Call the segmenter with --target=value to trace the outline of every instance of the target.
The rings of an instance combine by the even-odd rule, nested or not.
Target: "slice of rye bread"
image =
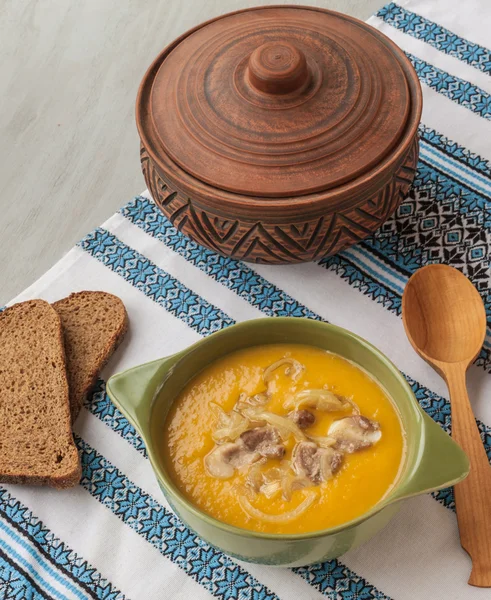
[[[99,373],[124,337],[128,326],[128,318],[123,302],[117,297],[108,293],[97,291],[82,291],[71,295],[52,304],[60,317],[64,331],[67,371],[70,393],[70,408],[72,416],[72,423],[77,418],[85,397],[96,382]]]
[[[0,482],[47,485],[57,488],[65,488],[75,485],[81,478],[81,467],[78,452],[72,436],[62,327],[59,316],[49,303],[41,300],[32,300],[11,306],[0,314]]]

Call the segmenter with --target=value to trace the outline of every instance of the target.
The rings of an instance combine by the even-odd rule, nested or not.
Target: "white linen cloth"
[[[471,562],[460,545],[451,492],[418,497],[404,502],[398,515],[376,537],[337,560],[303,569],[287,570],[240,563],[203,544],[174,517],[160,491],[138,435],[104,395],[104,382],[111,374],[182,349],[208,333],[233,322],[269,315],[299,315],[322,318],[362,335],[388,355],[408,377],[422,406],[444,427],[449,428],[448,393],[441,379],[414,353],[405,336],[400,316],[400,297],[409,274],[426,262],[447,262],[462,270],[476,283],[490,312],[491,142],[491,30],[491,4],[486,0],[412,0],[385,6],[368,23],[384,32],[411,56],[422,82],[424,99],[421,133],[421,158],[413,191],[396,215],[374,238],[322,263],[279,267],[247,265],[219,257],[180,236],[152,204],[147,193],[135,199],[79,244],[12,303],[36,297],[54,301],[80,289],[106,290],[122,298],[129,313],[130,330],[74,426],[83,457],[84,473],[81,485],[66,491],[8,485],[0,487],[0,598],[99,598],[143,600],[232,599],[373,599],[490,600],[491,591],[467,586]],[[468,376],[470,395],[488,453],[491,457],[491,384],[488,335],[485,349]]]

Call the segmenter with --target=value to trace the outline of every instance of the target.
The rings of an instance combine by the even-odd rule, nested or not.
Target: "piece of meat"
[[[247,449],[241,441],[237,442],[229,443],[217,446],[205,457],[205,466],[208,474],[216,478],[225,479],[232,477],[235,469],[250,464],[259,460],[260,456],[257,452],[252,452]]]
[[[357,451],[371,446],[380,440],[382,434],[379,423],[360,415],[353,415],[333,422],[329,428],[328,435],[336,440],[335,448],[347,453],[353,453]]]
[[[343,456],[341,452],[335,452],[335,450],[332,454],[329,449],[325,449],[328,450],[327,454],[323,455],[329,457],[329,470],[330,468],[332,474],[335,474],[339,469],[341,465],[343,460]]]
[[[315,422],[315,415],[311,412],[305,409],[299,409],[289,412],[288,416],[300,429],[304,429],[312,426]]]
[[[283,458],[285,451],[284,446],[280,443],[281,439],[277,429],[273,427],[266,426],[264,427],[258,427],[248,430],[241,434],[240,438],[246,448],[251,452],[257,452],[262,456],[268,458],[279,459]]]
[[[294,448],[293,459],[293,468],[296,473],[302,477],[306,477],[313,483],[318,484],[329,479],[334,474],[339,470],[342,462],[342,454],[330,448],[319,448],[314,442],[301,442]]]
[[[274,427],[263,426],[265,427],[258,427],[250,429],[242,433],[240,437],[245,446],[248,450],[258,450],[262,445],[274,443],[277,443],[281,440],[278,432]]]

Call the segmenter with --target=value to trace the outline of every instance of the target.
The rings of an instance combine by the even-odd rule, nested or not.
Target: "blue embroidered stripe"
[[[473,280],[484,298],[487,309],[491,315],[491,297],[487,291],[489,284],[485,264],[488,253],[484,249],[481,259],[476,255],[469,267],[467,259],[468,245],[473,234],[478,242],[470,252],[477,252],[483,239],[489,245],[485,232],[473,224],[485,223],[486,203],[476,201],[477,195],[450,180],[432,167],[420,162],[415,181],[415,189],[421,188],[417,197],[412,193],[380,230],[360,245],[374,255],[381,269],[396,271],[408,277],[421,266],[429,262],[445,261],[460,269]],[[142,197],[137,197],[120,211],[131,222],[175,251],[195,266],[251,303],[270,316],[306,316],[317,319],[322,318],[258,275],[243,263],[222,257],[189,240],[176,230],[154,203]],[[401,290],[392,290],[375,279],[357,263],[342,253],[319,261],[322,266],[332,270],[355,287],[396,314],[401,314]],[[452,254],[447,251],[448,246],[441,242],[441,230],[447,230]],[[476,362],[487,368],[487,355],[483,354]],[[422,223],[430,223],[426,229],[419,225],[419,221],[427,213],[429,218]],[[461,244],[457,244],[449,238],[457,234]],[[442,210],[436,206],[440,202],[446,203]],[[453,216],[452,220],[446,217],[451,210]],[[463,216],[453,215],[458,210]],[[462,231],[467,231],[463,240]]]
[[[379,250],[391,261],[396,261],[400,267],[411,272],[418,268],[434,255],[440,259],[446,259],[441,253],[445,249],[460,249],[458,260],[452,255],[447,258],[465,266],[476,261],[479,255],[469,256],[463,251],[472,246],[486,243],[491,230],[491,204],[482,196],[469,189],[456,178],[450,176],[439,168],[425,160],[419,161],[412,190],[396,211],[373,236],[365,240],[364,244],[374,246],[379,242]],[[484,248],[480,256],[484,261],[488,255]],[[482,291],[488,287],[487,281],[482,281]],[[428,248],[419,247],[426,241],[430,244]],[[387,244],[391,248],[384,252],[383,246]]]
[[[358,290],[397,315],[401,315],[401,303],[402,299],[400,295],[386,288],[361,267],[359,263],[355,264],[341,254],[321,260],[319,265],[332,271]],[[485,340],[485,345],[476,359],[474,364],[483,368],[491,373],[491,353],[489,349],[489,341]],[[485,305],[489,311],[489,294],[485,296]]]
[[[428,162],[450,174],[452,177],[456,178],[478,194],[482,194],[486,201],[491,203],[491,180],[462,165],[456,161],[427,143],[423,142],[420,149],[420,159]]]
[[[34,516],[28,508],[15,498],[4,488],[0,486],[0,516],[25,536],[36,549],[60,571],[64,573],[87,592],[88,596],[94,598],[103,598],[107,600],[124,600],[125,596],[110,583],[86,561],[74,552],[60,540]]]
[[[135,448],[144,458],[148,459],[147,451],[143,440],[136,429],[126,418],[112,402],[106,392],[106,385],[104,380],[98,379],[92,391],[84,398],[84,407],[104,424],[123,438],[127,442]]]
[[[0,549],[14,562],[19,569],[23,569],[26,574],[30,577],[32,581],[40,587],[40,589],[44,588],[49,595],[49,597],[58,600],[69,600],[69,597],[52,586],[47,579],[43,578],[43,573],[35,567],[34,567],[32,563],[21,555],[17,551],[13,546],[9,544],[5,538],[0,537]]]
[[[476,192],[465,183],[457,172],[447,168],[443,170],[441,165],[427,157],[420,158],[413,189],[417,192],[426,191],[432,187],[437,188],[432,193],[430,200],[444,203],[455,202],[455,210],[467,220],[466,223],[472,231],[472,226],[477,224],[488,232],[491,232],[491,196]],[[435,197],[435,192],[441,192]]]
[[[338,255],[323,260],[319,265],[333,271],[340,277],[352,285],[352,287],[358,290],[397,315],[401,314],[401,297],[395,295],[392,291],[388,290],[377,281],[361,270],[358,265],[357,266]],[[485,369],[486,371],[491,372],[491,353],[487,348],[483,348],[474,363],[476,365]]]
[[[390,287],[397,294],[400,290],[400,283],[404,284],[412,273],[426,263],[437,260],[451,260],[472,279],[486,301],[489,283],[485,274],[487,267],[487,249],[491,235],[487,222],[491,207],[484,204],[471,203],[475,196],[446,175],[436,167],[420,160],[413,190],[395,213],[375,234],[356,246],[353,251],[344,252],[339,255],[348,259],[351,255],[361,253],[396,280]],[[442,249],[453,249],[453,257],[440,256]],[[419,241],[426,242],[428,247],[424,249],[419,248]],[[440,193],[446,188],[447,198]],[[442,202],[444,206],[438,208],[438,202]],[[328,262],[327,258],[320,262]],[[383,276],[378,277],[383,282]]]
[[[453,141],[449,139],[435,130],[420,123],[419,130],[420,139],[442,151],[452,158],[473,169],[491,178],[491,166],[490,162]]]
[[[352,571],[338,560],[334,559],[323,563],[316,566],[292,570],[301,576],[311,585],[329,597],[344,600],[351,600],[355,598],[363,598],[367,600],[378,599],[390,599],[364,579]],[[143,456],[148,457],[145,448],[137,431],[114,405],[106,393],[104,380],[98,380],[96,387],[93,392],[87,396],[83,406],[137,449]],[[360,589],[364,590],[364,595],[356,595]],[[324,580],[320,581],[320,573],[324,573]],[[316,576],[309,575],[311,570]]]
[[[377,257],[389,270],[399,273],[399,278],[405,281],[411,276],[412,272],[404,263],[403,261],[395,261],[385,255],[383,251],[380,250],[376,244],[372,244],[371,242],[373,238],[368,238],[368,241],[366,240],[360,244],[366,251],[366,255],[373,259],[373,257]],[[340,253],[343,257],[347,256],[346,252]],[[395,288],[392,288],[395,292]]]
[[[285,315],[320,319],[319,316],[263,278],[242,262],[219,255],[215,252],[205,248],[183,236],[155,206],[152,202],[142,197],[137,197],[119,211],[122,215],[149,234],[162,242],[213,279],[235,292],[240,297],[248,301],[251,295],[255,296],[257,300],[256,306],[270,317],[278,314],[276,307],[281,304]]]
[[[147,296],[202,335],[206,335],[231,324],[232,320],[219,309],[213,306],[190,290],[180,282],[158,267],[144,256],[120,241],[117,237],[102,228],[98,228],[89,234],[77,244],[80,247],[142,292]]]
[[[29,600],[50,600],[48,596],[40,589],[25,571],[12,561],[12,558],[0,549],[0,599]]]
[[[363,578],[359,577],[356,573],[352,572],[348,579],[345,574],[343,567],[338,561],[332,560],[320,564],[307,567],[303,567],[292,569],[308,582],[313,587],[326,596],[331,600],[337,600],[340,598],[366,600],[364,599],[390,600],[390,598],[366,582]]]
[[[447,168],[443,169],[438,163],[427,156],[420,158],[413,187],[417,192],[423,186],[427,187],[432,185],[438,189],[443,194],[430,199],[443,202],[454,201],[454,196],[459,196],[456,207],[459,213],[471,216],[475,214],[479,217],[481,225],[488,230],[491,230],[491,196],[477,191],[464,182],[457,171]]]
[[[491,52],[486,48],[463,38],[434,22],[391,2],[379,10],[375,15],[392,26],[417,39],[422,40],[442,52],[452,56],[489,75],[491,74]]]
[[[91,394],[87,394],[84,400],[84,406],[111,429],[117,433],[135,448],[141,454],[148,459],[147,451],[143,440],[137,431],[133,426],[112,403],[106,393],[105,388],[105,382],[99,379]]]
[[[344,280],[348,282],[351,286],[381,305],[398,315],[401,313],[401,296],[390,290],[374,279],[366,272],[361,269],[359,265],[352,262],[340,254],[320,260],[319,266],[331,270]]]
[[[413,65],[420,80],[439,93],[462,106],[472,111],[485,119],[491,120],[491,96],[483,89],[428,63],[409,53],[406,53]]]
[[[210,592],[214,596],[223,600],[279,600],[276,595],[256,580],[246,571],[221,552],[207,545],[195,534],[180,522],[178,518],[132,482],[103,456],[78,436],[74,436],[81,455],[82,467],[81,485],[96,499],[159,551],[164,556],[181,568],[184,572]]]
[[[372,254],[363,250],[363,246],[361,243],[359,246],[355,246],[356,252],[351,248],[346,250],[341,253],[342,258],[352,263],[357,264],[362,271],[370,276],[375,278],[387,287],[394,291],[395,294],[402,296],[404,288],[404,284],[400,282],[396,282],[385,275],[390,274],[396,274],[397,270],[387,269],[386,265],[375,260]]]

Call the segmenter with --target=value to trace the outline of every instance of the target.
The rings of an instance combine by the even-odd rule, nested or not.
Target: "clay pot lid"
[[[371,27],[350,17],[329,11],[298,7],[261,7],[223,16],[192,31],[170,50],[147,76],[153,78],[145,109],[155,145],[190,175],[217,188],[242,195],[268,197],[292,197],[334,188],[365,173],[390,154],[401,138],[409,117],[411,98],[403,56],[387,38]]]

